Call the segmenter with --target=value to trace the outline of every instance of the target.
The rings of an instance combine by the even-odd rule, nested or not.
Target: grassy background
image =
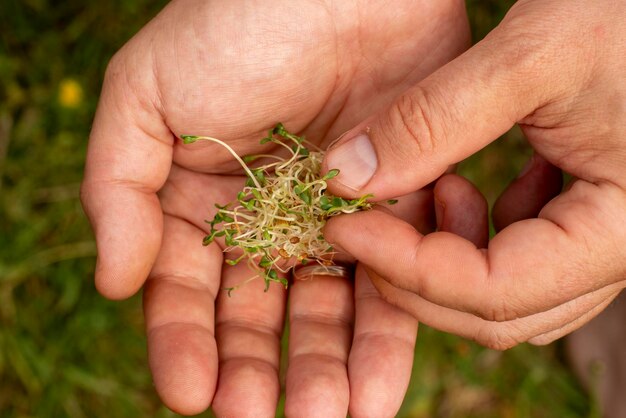
[[[0,418],[52,417],[173,417],[156,398],[147,368],[140,297],[119,303],[108,302],[97,295],[92,284],[95,247],[77,198],[87,139],[105,65],[112,54],[165,3],[161,0],[113,0],[97,2],[38,0],[4,0],[0,1],[0,233]],[[421,327],[412,383],[400,417],[565,417],[595,416],[595,408],[562,362],[559,344],[539,349],[524,345],[504,353],[494,352],[460,339]],[[461,166],[463,173],[478,184],[492,202],[530,153],[518,131],[514,131]],[[476,40],[481,38],[500,20],[512,0],[469,0],[468,5]]]

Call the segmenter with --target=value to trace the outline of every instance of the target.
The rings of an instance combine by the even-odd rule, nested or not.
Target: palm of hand
[[[278,363],[287,293],[278,285],[263,294],[261,280],[248,284],[226,300],[218,288],[241,282],[251,275],[245,266],[222,268],[222,251],[214,244],[207,249],[199,245],[206,231],[204,220],[213,216],[213,203],[228,203],[241,188],[243,177],[236,175],[238,167],[227,152],[216,145],[206,143],[191,147],[172,142],[172,134],[210,135],[227,141],[240,155],[271,151],[258,144],[266,129],[279,121],[324,147],[339,134],[390,103],[396,95],[460,52],[467,42],[462,5],[433,6],[424,1],[408,1],[399,14],[382,2],[350,1],[263,2],[235,1],[225,2],[181,1],[172,3],[118,54],[110,66],[92,136],[85,185],[92,178],[141,187],[141,213],[115,220],[121,234],[97,228],[99,214],[84,196],[86,208],[95,224],[100,250],[96,281],[101,292],[115,298],[135,291],[151,268],[144,295],[151,367],[160,396],[171,408],[184,413],[200,412],[212,401],[217,414],[231,416],[273,416],[279,392]],[[416,323],[410,317],[375,298],[361,305],[358,301],[376,294],[364,275],[358,272],[355,303],[351,282],[319,280],[297,284],[290,289],[290,365],[287,374],[288,410],[319,410],[324,416],[345,415],[349,400],[351,412],[372,409],[370,392],[384,385],[391,389],[387,400],[374,399],[385,413],[398,408],[408,381]],[[136,143],[134,151],[108,144],[104,138],[127,136],[129,129],[150,144]],[[125,274],[111,266],[116,251],[129,255]],[[128,198],[111,204],[107,213],[129,212]],[[383,317],[394,323],[392,331],[372,318]],[[149,191],[159,189],[160,206]],[[110,243],[118,235],[124,235],[126,242]],[[113,156],[102,151],[112,149],[119,152]]]

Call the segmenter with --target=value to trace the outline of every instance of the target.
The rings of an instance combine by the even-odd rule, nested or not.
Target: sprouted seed
[[[247,165],[268,155],[251,155],[240,158],[229,145],[218,139],[204,136],[181,135],[183,142],[187,144],[199,141],[211,141],[225,147],[242,166],[248,177],[243,190],[238,193],[236,201],[223,205],[216,204],[217,212],[212,221],[206,221],[210,226],[210,231],[203,241],[205,247],[219,237],[223,237],[226,245],[224,252],[239,250],[243,253],[238,258],[225,260],[227,264],[234,266],[244,260],[259,273],[245,282],[260,276],[264,279],[266,292],[271,282],[278,282],[287,287],[289,282],[278,273],[287,273],[293,260],[303,265],[314,262],[324,265],[332,265],[335,251],[323,238],[322,229],[329,218],[338,215],[371,209],[370,194],[356,199],[346,199],[331,195],[327,191],[327,181],[337,176],[340,170],[332,169],[322,176],[321,167],[325,152],[301,136],[289,133],[280,122],[261,140],[261,144],[274,143],[290,151],[286,158],[271,155],[273,161],[260,167],[252,168]],[[229,295],[237,286],[226,288]],[[388,201],[391,205],[396,201]]]

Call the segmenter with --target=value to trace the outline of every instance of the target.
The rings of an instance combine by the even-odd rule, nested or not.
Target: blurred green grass
[[[96,2],[37,0],[3,0],[0,4],[0,218],[0,418],[53,417],[168,417],[177,416],[163,407],[154,392],[147,366],[140,297],[123,302],[108,302],[97,295],[92,284],[95,247],[77,198],[89,129],[106,63],[112,54],[166,3],[144,0]],[[455,337],[421,327],[412,384],[399,417],[572,417],[595,416],[594,405],[564,365],[558,343],[542,349],[524,345],[501,354]],[[518,130],[513,130],[500,140],[461,165],[461,171],[481,188],[491,203],[531,153]],[[475,40],[482,38],[501,19],[513,0],[469,0],[468,4]]]

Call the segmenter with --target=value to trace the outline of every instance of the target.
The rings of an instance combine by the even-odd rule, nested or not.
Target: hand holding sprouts
[[[204,238],[203,245],[210,245],[217,237],[223,237],[226,245],[225,252],[240,250],[242,254],[225,262],[234,266],[244,259],[264,279],[267,290],[271,282],[281,282],[286,288],[289,282],[277,273],[287,272],[293,263],[288,262],[294,260],[303,265],[312,262],[328,265],[333,265],[334,250],[324,239],[322,231],[327,219],[336,215],[370,209],[373,205],[368,200],[373,195],[366,195],[356,199],[349,200],[327,194],[327,181],[338,175],[338,170],[331,170],[322,176],[320,172],[324,151],[297,135],[289,133],[280,122],[261,140],[261,144],[272,142],[289,150],[288,158],[271,155],[253,155],[240,158],[229,145],[218,139],[209,137],[183,135],[182,140],[187,144],[202,140],[218,143],[227,149],[242,166],[248,177],[243,190],[238,193],[236,201],[225,205],[215,204],[218,211],[210,223],[210,233]],[[264,157],[276,160],[256,168],[250,168],[247,164]],[[228,288],[229,294],[235,288]]]

